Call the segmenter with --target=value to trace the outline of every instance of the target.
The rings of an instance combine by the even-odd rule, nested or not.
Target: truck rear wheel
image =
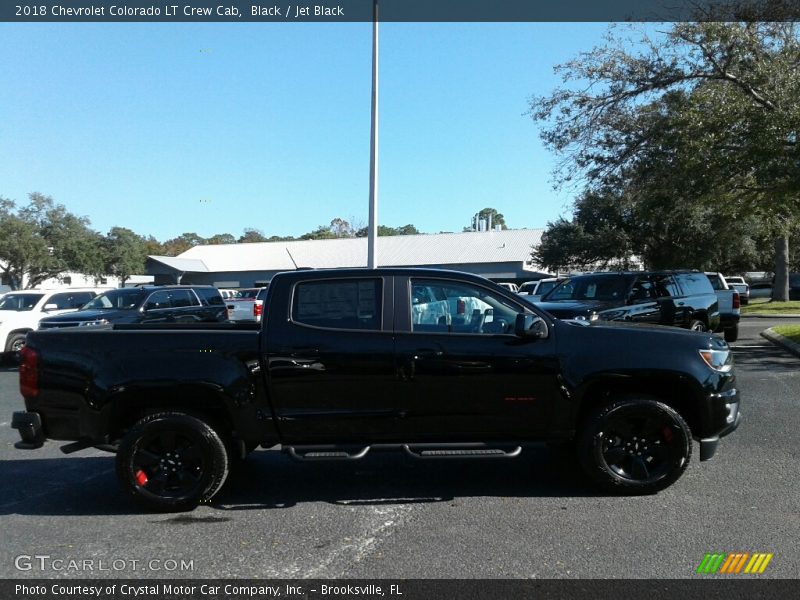
[[[677,480],[688,466],[692,449],[691,431],[679,413],[669,406],[655,399],[646,397],[626,397],[602,407],[586,418],[579,441],[579,455],[583,467],[591,479],[607,490],[627,494],[651,494],[666,488]]]
[[[724,338],[726,342],[734,342],[738,340],[739,332],[739,328],[738,323],[735,327],[727,328],[724,331]]]
[[[200,418],[180,412],[162,412],[145,416],[134,425],[121,441],[116,458],[116,468],[118,479],[125,490],[139,504],[149,510],[168,512],[193,510],[199,503],[209,501],[221,488],[228,474],[229,460],[225,444],[218,433],[207,423]]]

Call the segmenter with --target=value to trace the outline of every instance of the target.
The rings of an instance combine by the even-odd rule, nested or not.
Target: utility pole
[[[373,269],[377,267],[376,250],[378,211],[378,123],[378,0],[373,0],[373,32],[372,55],[372,81],[370,161],[369,223],[368,228],[368,257],[367,264],[368,268]]]

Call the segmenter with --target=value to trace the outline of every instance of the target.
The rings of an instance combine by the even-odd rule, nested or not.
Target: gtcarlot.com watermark
[[[62,558],[44,554],[27,555],[23,554],[14,557],[14,566],[19,571],[56,572],[139,572],[147,571],[154,572],[177,572],[194,571],[195,567],[193,559],[152,558],[148,559],[115,558],[74,558],[68,557]]]

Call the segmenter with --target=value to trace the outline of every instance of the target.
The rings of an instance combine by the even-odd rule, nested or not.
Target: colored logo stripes
[[[767,566],[773,557],[773,553],[707,553],[695,572],[703,574],[760,574],[764,572]]]

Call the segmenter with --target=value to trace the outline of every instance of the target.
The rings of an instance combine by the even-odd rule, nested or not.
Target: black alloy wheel
[[[618,400],[597,410],[587,421],[584,427],[580,450],[581,462],[592,479],[607,489],[630,494],[643,494],[654,493],[669,486],[679,478],[688,465],[692,448],[691,432],[683,418],[671,407],[655,399],[643,397],[635,397]]]
[[[120,444],[116,460],[117,474],[121,484],[137,503],[150,510],[171,512],[194,509],[199,503],[208,501],[223,485],[228,473],[228,456],[225,444],[216,431],[201,418],[177,412],[165,412],[146,416],[134,425]]]

